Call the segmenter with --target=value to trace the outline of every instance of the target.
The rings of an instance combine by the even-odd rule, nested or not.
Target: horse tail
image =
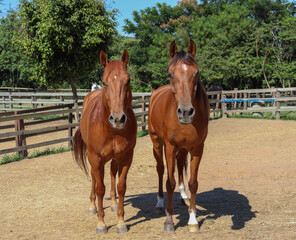
[[[75,133],[73,140],[73,155],[74,159],[82,170],[88,175],[88,169],[86,160],[87,158],[86,156],[87,152],[87,148],[85,142],[83,141],[80,128],[79,127]]]

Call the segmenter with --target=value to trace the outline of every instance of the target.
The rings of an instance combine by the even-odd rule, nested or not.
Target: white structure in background
[[[91,91],[98,90],[96,89],[101,89],[103,88],[95,83],[93,83],[92,86]]]

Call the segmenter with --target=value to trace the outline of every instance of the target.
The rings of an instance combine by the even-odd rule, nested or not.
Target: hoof
[[[96,233],[99,234],[106,234],[107,232],[107,228],[105,227],[96,227]]]
[[[165,211],[164,208],[159,207],[155,207],[155,213],[158,215],[164,215]]]
[[[188,198],[184,199],[182,198],[180,199],[182,204],[185,205],[187,205],[189,208],[190,204],[190,199]]]
[[[174,224],[166,224],[165,222],[164,227],[164,231],[169,232],[173,232],[174,230]]]
[[[119,226],[115,227],[117,228],[117,233],[120,234],[128,232],[128,229],[126,225],[122,225],[124,226]]]
[[[110,208],[112,212],[116,212],[118,208],[118,204],[114,205],[111,205]]]
[[[199,231],[199,224],[188,224],[189,233],[190,232],[194,232],[192,233],[197,232]]]
[[[88,215],[95,215],[97,212],[97,208],[95,207],[91,208],[89,208],[88,211]]]

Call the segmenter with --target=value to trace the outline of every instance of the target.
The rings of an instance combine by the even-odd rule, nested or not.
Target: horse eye
[[[169,73],[168,72],[168,77],[171,78],[171,74]]]
[[[128,86],[130,83],[130,78],[127,83]]]

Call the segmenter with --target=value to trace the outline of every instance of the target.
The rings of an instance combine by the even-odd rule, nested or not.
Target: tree
[[[26,56],[22,50],[18,45],[14,43],[14,38],[15,32],[19,29],[20,25],[20,21],[17,17],[17,13],[13,11],[8,11],[6,17],[0,19],[0,79],[1,81],[0,86],[4,86],[13,87],[17,86],[20,87],[32,87],[34,88],[38,86],[34,80],[34,68],[35,66],[31,60]]]
[[[114,17],[113,13],[106,11],[103,1],[93,0],[73,0],[69,1],[49,0],[20,0],[20,18],[22,23],[18,40],[28,54],[38,65],[38,74],[40,77],[40,81],[48,86],[53,86],[68,81],[72,88],[74,101],[78,100],[75,84],[94,70],[97,65],[99,58],[99,50],[107,48],[110,43],[112,36],[116,31]]]
[[[130,57],[131,61],[130,62],[134,67],[136,74],[140,80],[137,85],[139,90],[149,91],[153,90],[160,86],[168,83],[169,81],[166,70],[170,59],[168,50],[171,42],[175,40],[179,45],[184,46],[190,41],[187,33],[184,29],[189,20],[189,17],[191,10],[186,8],[186,6],[177,6],[173,7],[163,3],[162,4],[158,3],[155,7],[145,9],[140,11],[141,12],[134,11],[133,16],[133,22],[126,19],[124,29],[128,33],[134,33],[137,40],[138,38],[138,44],[131,49]]]
[[[158,4],[154,7],[145,9],[134,13],[133,21],[127,19],[124,31],[135,34],[135,38],[139,40],[139,46],[132,52],[136,55],[130,57],[135,67],[136,73],[146,85],[145,90],[152,90],[170,81],[166,76],[166,69],[169,63],[168,49],[171,41],[175,40],[184,47],[190,39],[194,40],[197,46],[197,53],[196,58],[199,65],[201,79],[206,86],[219,85],[226,89],[239,88],[255,88],[290,85],[295,83],[295,29],[295,3],[282,0],[275,1],[271,0],[203,0],[198,3],[194,0],[181,0],[175,8],[164,4]]]

